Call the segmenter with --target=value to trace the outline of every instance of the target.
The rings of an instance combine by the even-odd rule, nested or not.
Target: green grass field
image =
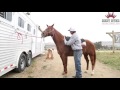
[[[112,51],[96,51],[97,56],[97,60],[109,66],[114,69],[120,70],[120,52],[118,51],[117,50],[114,54]]]

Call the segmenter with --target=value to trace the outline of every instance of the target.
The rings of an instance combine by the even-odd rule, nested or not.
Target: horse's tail
[[[86,41],[88,45],[92,47],[93,52],[92,52],[94,56],[94,65],[96,62],[96,50],[95,46],[91,41],[87,40],[84,41]]]
[[[94,44],[93,43],[94,47],[94,65],[96,62],[96,48]]]
[[[96,63],[96,51],[94,49],[94,63]]]

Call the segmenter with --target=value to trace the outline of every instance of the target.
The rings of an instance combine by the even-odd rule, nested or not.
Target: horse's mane
[[[54,28],[54,33],[55,33],[60,36],[57,36],[62,39],[65,37],[59,32],[59,31]]]
[[[54,28],[54,31],[61,36],[62,40],[64,37],[59,31]],[[66,40],[68,41],[70,38],[70,36],[65,36]],[[85,38],[84,40],[82,37],[81,42],[85,42]],[[59,37],[59,36],[58,35],[58,37]]]

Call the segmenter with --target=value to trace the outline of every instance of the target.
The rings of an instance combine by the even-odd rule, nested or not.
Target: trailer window
[[[0,17],[7,19],[8,21],[12,21],[12,12],[0,12]]]
[[[31,27],[29,23],[27,26],[27,30],[30,31],[31,31]]]
[[[22,27],[23,29],[24,27],[24,20],[23,19],[19,17],[18,20],[18,26]]]

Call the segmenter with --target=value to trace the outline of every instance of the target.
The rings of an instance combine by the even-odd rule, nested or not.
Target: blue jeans
[[[82,50],[74,50],[74,59],[75,63],[76,75],[77,78],[82,78],[82,73],[81,66],[81,62]]]

